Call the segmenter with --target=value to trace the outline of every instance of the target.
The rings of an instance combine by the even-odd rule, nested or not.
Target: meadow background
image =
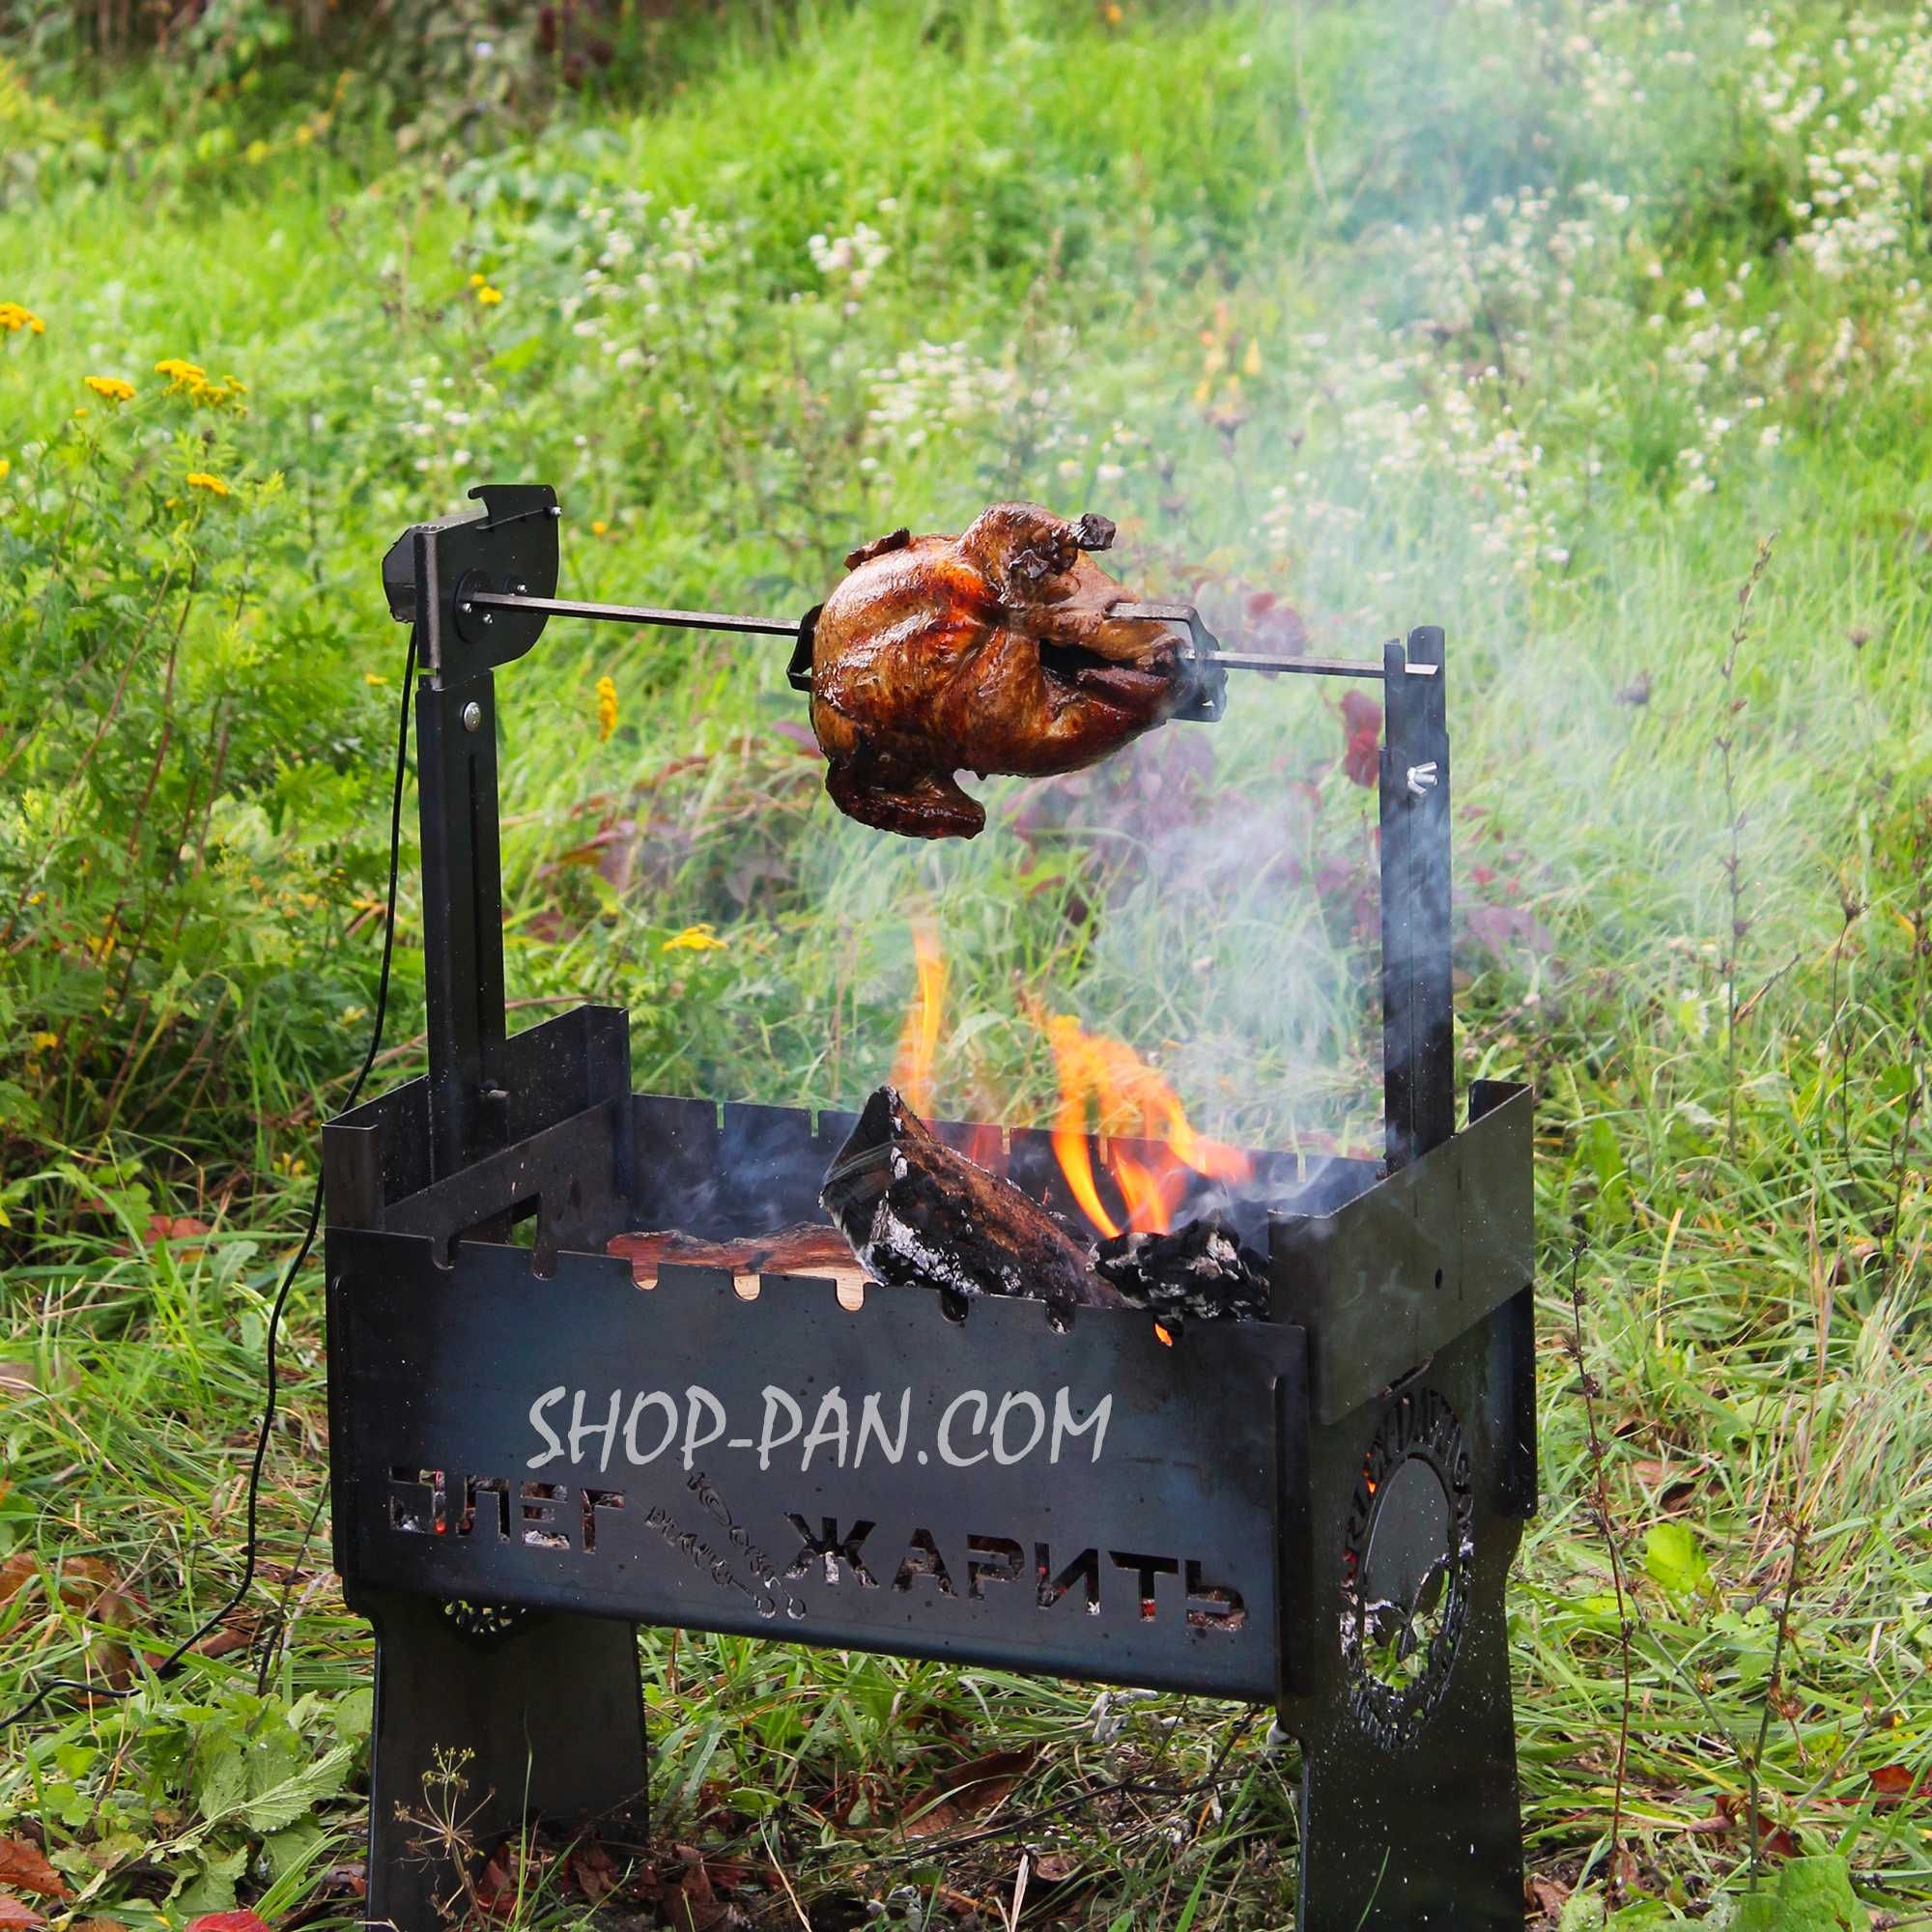
[[[568,593],[793,614],[820,597],[849,545],[897,525],[954,529],[996,494],[1118,518],[1117,569],[1149,593],[1197,595],[1228,642],[1355,653],[1420,621],[1447,627],[1457,769],[1458,1049],[1464,1070],[1537,1084],[1543,1499],[1511,1605],[1534,1924],[1854,1926],[1932,1923],[1932,1442],[1925,1175],[1932,766],[1928,638],[1932,11],[1821,4],[1048,4],[1043,0],[648,6],[10,4],[0,10],[0,1707],[63,1672],[134,1696],[56,1700],[0,1753],[0,1887],[32,1914],[156,1928],[242,1902],[274,1924],[354,1922],[367,1651],[327,1571],[320,1269],[292,1300],[256,1585],[242,1612],[164,1682],[148,1669],[233,1586],[269,1304],[306,1210],[318,1136],[365,1050],[382,940],[388,774],[404,641],[380,598],[382,551],[484,478],[556,484]],[[1223,726],[1175,726],[1096,775],[995,792],[994,823],[972,847],[884,846],[832,811],[779,651],[558,624],[501,682],[510,994],[524,1019],[579,996],[628,1005],[639,1085],[672,1093],[847,1105],[887,1072],[913,978],[908,915],[933,920],[952,955],[944,1106],[1038,1120],[1052,1084],[1034,1000],[1135,1041],[1213,1130],[1264,1144],[1365,1142],[1377,1106],[1372,821],[1330,691],[1237,689]],[[786,1924],[902,1926],[1001,1925],[1026,1852],[1028,1925],[1289,1926],[1293,1762],[1198,1699],[1094,1705],[1079,1688],[662,1634],[647,1639],[663,1857],[630,1873],[553,1845],[496,1861],[496,1923]],[[421,955],[408,843],[384,1077],[419,1070]]]

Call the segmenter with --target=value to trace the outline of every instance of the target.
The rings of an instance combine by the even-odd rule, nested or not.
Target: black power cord
[[[258,1569],[257,1520],[264,1467],[279,1403],[278,1343],[281,1321],[294,1285],[310,1253],[320,1227],[324,1205],[324,1180],[319,1171],[300,1243],[282,1279],[272,1304],[267,1328],[264,1406],[248,1478],[243,1574],[225,1603],[152,1669],[155,1678],[169,1676],[188,1652],[244,1602]],[[393,953],[399,873],[402,807],[406,782],[410,714],[417,661],[418,638],[412,625],[405,662],[398,717],[396,760],[392,790],[384,933],[374,1019],[368,1050],[343,1105],[344,1112],[355,1104],[376,1062],[384,1033]],[[71,1689],[93,1696],[120,1699],[135,1695],[139,1686],[117,1690],[74,1679],[57,1678],[48,1681],[22,1705],[0,1718],[0,1729],[26,1720],[56,1691]]]

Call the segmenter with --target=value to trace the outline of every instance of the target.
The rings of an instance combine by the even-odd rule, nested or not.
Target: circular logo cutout
[[[1343,1645],[1350,1709],[1371,1740],[1392,1752],[1412,1744],[1446,1690],[1468,1612],[1474,1557],[1469,1462],[1459,1418],[1447,1401],[1431,1389],[1404,1393],[1386,1411],[1364,1462],[1346,1525],[1343,1560]]]

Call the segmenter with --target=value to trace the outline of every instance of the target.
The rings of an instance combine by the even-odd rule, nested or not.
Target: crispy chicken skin
[[[1084,554],[1110,546],[1115,526],[1092,514],[1070,523],[1035,504],[1009,502],[988,507],[959,537],[894,532],[848,554],[848,573],[823,605],[813,638],[811,722],[829,767],[826,789],[842,811],[867,825],[916,838],[973,837],[984,826],[985,812],[955,781],[956,771],[1048,776],[1094,763],[1165,720],[1192,695],[1179,635],[1161,622],[1107,616],[1125,592]]]

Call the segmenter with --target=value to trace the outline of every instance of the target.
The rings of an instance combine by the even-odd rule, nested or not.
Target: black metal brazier
[[[1520,1524],[1535,1507],[1530,1093],[1478,1082],[1456,1132],[1449,971],[1449,766],[1441,632],[1418,629],[1381,659],[1386,723],[1380,779],[1387,1142],[1383,1162],[1256,1154],[1257,1170],[1293,1208],[1267,1216],[1271,1319],[1192,1326],[1169,1349],[1140,1313],[1087,1310],[1063,1333],[1036,1301],[980,1301],[957,1322],[925,1292],[871,1288],[854,1309],[819,1281],[669,1268],[647,1293],[605,1243],[635,1227],[743,1236],[815,1215],[815,1185],[851,1117],[632,1094],[624,1013],[587,1006],[510,1037],[503,1006],[494,672],[536,642],[557,582],[556,501],[545,486],[488,487],[482,514],[410,530],[384,565],[392,613],[415,625],[430,1072],[330,1122],[325,1137],[334,1564],[378,1640],[367,1918],[428,1932],[462,1883],[431,1821],[439,1768],[460,1763],[467,1839],[484,1845],[532,1813],[643,1837],[647,1747],[634,1625],[680,1625],[1269,1703],[1302,1750],[1298,1918],[1302,1932],[1520,1926],[1521,1862],[1503,1593]],[[1046,1135],[1018,1129],[1001,1139],[1009,1174],[1063,1208]]]

